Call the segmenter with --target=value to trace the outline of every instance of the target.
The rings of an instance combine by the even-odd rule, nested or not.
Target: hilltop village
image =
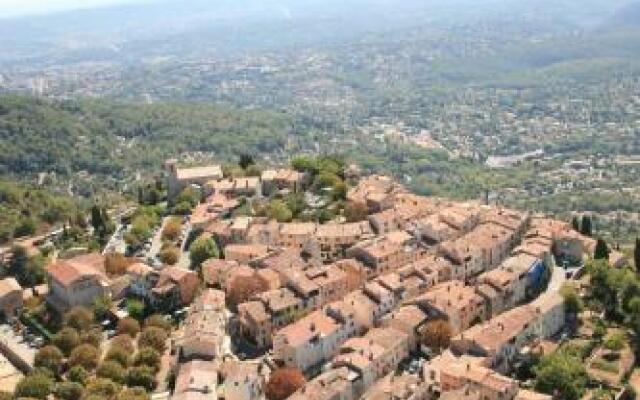
[[[523,400],[552,399],[551,395],[536,392],[530,382],[515,373],[530,359],[551,353],[575,331],[576,306],[567,304],[566,288],[583,286],[584,265],[599,252],[597,239],[579,233],[571,224],[531,213],[482,204],[414,195],[389,176],[363,175],[357,167],[300,159],[287,168],[256,170],[248,161],[242,168],[248,173],[235,175],[218,165],[183,168],[173,159],[165,164],[166,208],[162,213],[141,205],[111,231],[103,251],[94,252],[77,249],[54,252],[46,269],[46,284],[22,288],[12,276],[0,281],[0,302],[8,323],[0,347],[22,377],[12,383],[17,396],[44,398],[52,393],[57,398],[142,398],[186,400],[357,400],[429,400],[434,399]],[[622,267],[627,262],[623,254],[606,250],[608,268]],[[92,228],[100,231],[101,212],[92,217]],[[33,332],[26,342],[21,335]]]

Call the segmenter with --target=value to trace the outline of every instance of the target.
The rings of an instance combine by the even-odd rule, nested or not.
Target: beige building
[[[212,180],[219,180],[223,178],[222,168],[218,165],[214,165],[188,168],[179,168],[177,164],[177,160],[169,160],[165,162],[165,169],[167,173],[167,183],[169,200],[171,201],[186,187],[190,185],[196,185],[203,186],[208,182]]]
[[[109,281],[104,271],[104,257],[97,253],[93,253],[64,260],[59,260],[48,267],[47,271],[49,290],[47,301],[56,311],[63,313],[75,306],[91,307],[96,298],[111,297]]]
[[[217,400],[218,370],[218,362],[195,360],[181,365],[176,378],[175,388],[172,397],[173,400]]]
[[[208,289],[195,300],[189,308],[188,315],[182,326],[183,336],[177,340],[180,356],[184,359],[197,359],[212,360],[220,357],[224,355],[224,344],[227,322],[224,292],[212,289]]]
[[[451,324],[452,330],[456,333],[460,332],[468,328],[473,324],[486,319],[484,299],[478,295],[474,288],[466,285],[460,281],[452,281],[438,284],[427,292],[411,301],[411,303],[415,304],[430,317],[428,319],[445,319]]]

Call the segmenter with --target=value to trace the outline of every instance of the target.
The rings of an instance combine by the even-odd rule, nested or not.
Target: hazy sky
[[[138,2],[141,0],[0,0],[0,16],[14,16],[28,14],[43,14],[58,11],[82,8],[89,8],[91,7],[125,3]]]

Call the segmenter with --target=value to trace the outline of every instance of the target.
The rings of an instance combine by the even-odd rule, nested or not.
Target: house
[[[285,366],[294,367],[304,371],[329,360],[337,353],[341,344],[348,338],[345,327],[323,310],[318,310],[276,332],[273,338],[273,345],[274,359]]]
[[[412,237],[405,232],[395,231],[373,239],[363,241],[348,249],[346,253],[347,257],[356,259],[366,266],[369,270],[369,277],[377,276],[394,270],[413,261],[419,256],[420,252],[412,243]]]
[[[418,376],[406,374],[402,375],[398,375],[391,373],[376,382],[370,387],[366,391],[362,396],[360,400],[428,400],[432,398],[427,388]],[[478,398],[468,400],[482,400]]]
[[[302,251],[305,245],[310,241],[316,230],[316,224],[313,223],[297,222],[291,223],[283,223],[280,228],[278,245],[284,247],[295,249]]]
[[[348,190],[347,195],[347,201],[365,207],[372,213],[382,211],[393,206],[394,200],[397,194],[406,192],[406,189],[389,177],[377,175],[373,175],[361,179],[356,186]]]
[[[484,300],[481,296],[477,294],[474,288],[470,286],[466,286],[462,281],[453,281],[441,283],[430,289],[424,294],[408,302],[416,305],[432,319],[446,319],[451,325],[453,332],[457,333],[463,331],[477,322],[484,320],[486,316]]]
[[[5,318],[9,318],[17,316],[21,312],[23,304],[23,290],[14,277],[9,277],[0,280],[0,310],[2,314],[1,316]]]
[[[154,307],[166,310],[172,310],[176,308],[188,305],[193,301],[199,282],[198,274],[194,271],[178,267],[166,267],[159,272],[158,279],[155,286],[151,289],[150,298],[150,302]]]
[[[265,245],[255,244],[229,244],[224,249],[224,256],[225,260],[234,260],[240,263],[247,263],[253,260],[265,257],[270,253],[269,247]]]
[[[225,400],[259,400],[264,398],[263,388],[265,383],[265,369],[261,362],[251,361],[241,361],[230,359],[224,361],[220,369],[220,374],[223,380],[223,391]]]
[[[216,390],[218,383],[218,363],[210,361],[195,360],[181,364],[176,379],[174,392],[172,396],[172,400],[217,400],[217,395]]]
[[[526,297],[528,284],[528,277],[527,272],[521,272],[517,270],[505,268],[498,268],[486,272],[478,276],[477,282],[488,285],[498,293],[500,305],[499,307],[494,307],[487,315],[491,316],[496,315],[507,309],[512,308],[524,301]]]
[[[463,232],[446,223],[442,218],[440,214],[433,214],[412,222],[410,225],[410,229],[416,236],[420,240],[428,244],[434,244],[449,240],[454,239],[462,234]]]
[[[249,340],[259,348],[265,348],[271,345],[271,337],[273,330],[271,316],[264,304],[260,301],[250,301],[238,305],[238,311],[239,333]]]
[[[229,277],[233,271],[240,267],[240,263],[235,260],[218,259],[212,258],[202,263],[201,268],[203,280],[208,287],[214,287],[222,289],[227,289],[229,282]]]
[[[383,314],[382,306],[376,301],[370,297],[361,290],[357,290],[350,293],[342,300],[329,304],[326,308],[326,312],[348,329],[350,335],[354,335],[359,334],[373,326]]]
[[[415,305],[406,305],[408,306],[403,306],[384,317],[381,321],[381,326],[390,327],[406,334],[408,342],[409,350],[413,351],[418,348],[418,344],[419,332],[421,328],[428,320],[428,315]]]
[[[358,397],[354,390],[353,384],[354,374],[349,368],[345,367],[331,369],[321,374],[307,383],[288,398],[288,400],[354,400]]]
[[[215,223],[220,218],[229,216],[232,210],[238,207],[239,203],[236,199],[217,194],[212,195],[207,197],[204,202],[197,205],[192,210],[190,218],[190,222],[193,228],[206,230],[210,224]]]
[[[182,326],[182,337],[177,340],[180,357],[187,360],[192,359],[212,360],[220,357],[224,355],[224,343],[226,332],[226,323],[227,323],[224,292],[213,289],[206,289],[190,306],[186,318]]]
[[[277,191],[287,191],[291,193],[297,193],[303,191],[309,183],[309,175],[306,173],[300,172],[290,169],[279,169],[277,170],[266,170],[262,172],[260,179],[262,183],[262,191],[265,196],[269,196],[273,194]]]
[[[565,318],[563,301],[561,295],[554,293],[540,295],[534,302],[510,310],[491,319],[484,323],[476,325],[460,333],[451,340],[451,350],[457,354],[467,354],[486,358],[488,366],[499,371],[509,371],[519,355],[519,351],[526,345],[537,339],[549,338],[560,330],[564,325]]]
[[[532,291],[536,291],[540,289],[545,282],[546,273],[552,269],[553,265],[547,266],[540,258],[524,253],[519,253],[504,260],[500,267],[501,269],[518,275],[520,281],[519,290],[521,290],[523,284],[525,288],[525,295]],[[523,296],[520,292],[518,296]]]
[[[343,224],[332,223],[322,224],[317,226],[314,236],[319,245],[322,259],[326,262],[336,261],[345,257],[347,249],[359,242],[370,238],[374,235],[368,222],[357,222]]]
[[[156,285],[158,278],[158,274],[152,267],[140,262],[131,264],[127,267],[126,274],[129,278],[129,285],[128,290],[129,294],[142,298],[144,298],[148,296],[152,288]]]
[[[494,400],[502,400],[513,399],[517,394],[519,389],[517,381],[503,376],[492,370],[483,366],[479,360],[468,357],[455,357],[450,352],[446,352],[424,365],[423,369],[424,379],[427,384],[432,387],[432,391],[438,393],[444,393],[465,388],[473,392],[478,392],[481,399]]]
[[[109,280],[104,270],[104,257],[98,253],[85,254],[66,260],[59,260],[47,268],[47,277],[50,290],[46,300],[58,313],[63,313],[75,306],[91,307],[96,298],[111,297]]]
[[[167,173],[167,184],[169,201],[173,201],[183,189],[190,185],[196,185],[203,186],[208,182],[212,180],[219,180],[223,178],[223,173],[220,165],[213,165],[189,168],[179,168],[177,165],[177,160],[172,159],[165,162],[165,169]]]

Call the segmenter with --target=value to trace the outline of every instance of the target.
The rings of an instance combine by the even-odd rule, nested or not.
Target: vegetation
[[[21,379],[17,385],[14,394],[16,398],[30,398],[42,400],[45,400],[52,391],[54,387],[54,382],[51,377],[41,373],[36,372]]]
[[[136,319],[129,317],[121,319],[118,323],[117,331],[119,335],[128,335],[134,339],[140,331],[140,323]]]
[[[163,352],[166,346],[166,341],[168,337],[166,331],[160,328],[153,326],[149,326],[144,329],[138,338],[138,347],[141,348],[148,347]]]
[[[422,329],[419,334],[420,340],[421,343],[426,346],[438,350],[448,348],[450,340],[453,335],[452,327],[448,321],[440,319],[436,319],[428,322]]]
[[[265,394],[268,400],[284,400],[305,384],[306,381],[303,374],[299,370],[294,368],[285,367],[276,370],[272,373],[265,387]]]
[[[198,268],[205,261],[211,258],[219,258],[219,251],[217,246],[214,240],[210,236],[200,235],[191,245],[189,249],[189,254],[192,268]]]
[[[586,370],[581,358],[567,352],[562,351],[558,351],[550,355],[542,357],[539,363],[535,368],[535,389],[543,393],[554,395],[567,400],[576,400],[580,399],[585,389],[587,382],[587,375]]]
[[[239,304],[248,301],[253,296],[267,290],[268,288],[265,282],[254,275],[251,277],[236,277],[229,285],[227,296],[227,300],[231,309],[235,310]]]

